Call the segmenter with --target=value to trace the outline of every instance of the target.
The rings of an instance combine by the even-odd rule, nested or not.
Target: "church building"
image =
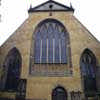
[[[61,4],[53,0],[50,0],[34,8],[32,6],[28,11],[29,17],[25,21],[10,37],[0,48],[0,100],[100,100],[100,44],[92,34],[75,18],[74,14],[74,10],[72,6],[69,7]]]

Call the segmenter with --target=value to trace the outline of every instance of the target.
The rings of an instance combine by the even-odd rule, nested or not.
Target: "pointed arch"
[[[92,93],[97,91],[96,80],[96,61],[97,63],[96,58],[94,54],[90,49],[86,48],[83,52],[80,59],[80,66],[82,79],[84,91],[85,93],[91,93],[89,95]],[[85,94],[87,95],[89,94]]]
[[[63,24],[57,20],[53,19],[46,19],[42,21],[37,25],[37,26],[35,30],[34,37],[34,55],[32,55],[34,59],[34,63],[64,63],[62,64],[66,63],[65,64],[69,62],[68,60],[70,59],[70,48],[68,47],[69,43],[69,34]]]
[[[53,88],[52,95],[52,100],[68,100],[67,97],[68,97],[67,94],[66,90],[61,86],[57,86],[54,90]]]
[[[83,52],[80,59],[80,65],[82,73],[82,75],[86,74],[84,75],[89,74],[91,73],[86,73],[86,70],[83,68],[87,67],[85,66],[86,64],[89,65],[93,66],[94,71],[96,70],[96,62],[97,64],[96,58],[94,54],[90,49],[86,48]],[[93,74],[92,72],[91,74]],[[87,70],[88,70],[88,69],[87,68]],[[91,68],[91,70],[92,70],[92,69]],[[96,72],[94,72],[94,73],[95,73]]]
[[[30,52],[30,68],[29,73],[33,75],[37,75],[52,76],[60,76],[71,75],[72,73],[71,69],[72,65],[71,53],[70,40],[69,34],[66,27],[58,20],[50,18],[48,19],[42,20],[36,27],[34,31],[32,36],[32,40]],[[61,71],[60,66],[62,66],[67,69],[66,70],[62,69]],[[58,72],[56,67],[58,67],[59,71]],[[68,71],[68,74],[65,72]],[[52,67],[57,66],[54,68]],[[55,72],[56,70],[57,74]],[[64,63],[64,67],[63,65]],[[65,65],[66,63],[66,67]],[[41,68],[41,72],[40,70]]]
[[[21,71],[22,59],[21,55],[19,51],[15,46],[13,49],[12,47],[11,51],[10,49],[6,57],[4,63],[4,67],[3,65],[5,72],[4,82],[5,86],[4,85],[5,90],[11,90],[16,91],[17,90],[18,82],[19,84],[20,75]]]

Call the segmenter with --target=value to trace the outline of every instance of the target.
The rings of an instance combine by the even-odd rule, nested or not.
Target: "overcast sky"
[[[33,7],[34,7],[46,1],[49,1],[47,0],[1,0],[0,12],[1,14],[0,31],[0,45],[2,45],[7,38],[28,18],[28,13],[27,11],[30,6],[30,2],[31,3]],[[100,10],[99,12],[100,8],[100,5],[99,0],[54,0],[56,1],[63,4],[67,6],[70,6],[70,1],[75,9],[75,11],[74,16],[80,21],[81,21],[88,30],[100,41]]]

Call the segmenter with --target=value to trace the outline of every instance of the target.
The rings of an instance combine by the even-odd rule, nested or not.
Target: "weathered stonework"
[[[98,64],[97,62],[98,69],[100,66],[100,46],[99,48],[100,43],[96,40],[86,28],[74,17],[72,12],[62,12],[58,11],[60,12],[53,12],[51,17],[50,15],[49,17],[49,12],[39,12],[29,13],[29,17],[13,34],[1,47],[0,50],[0,68],[2,68],[3,64],[8,53],[13,47],[16,47],[19,51],[22,57],[22,64],[21,75],[20,77],[27,80],[26,97],[26,99],[33,99],[33,100],[37,99],[42,100],[46,99],[47,100],[51,100],[52,96],[51,98],[52,91],[56,86],[60,85],[64,87],[67,91],[69,96],[71,91],[79,91],[83,92],[81,80],[80,63],[80,58],[83,51],[87,48],[89,48],[95,55],[97,59]],[[71,55],[72,63],[72,67],[71,69],[73,72],[71,76],[61,77],[57,77],[39,76],[33,76],[29,74],[30,60],[30,52],[32,48],[31,47],[32,41],[32,37],[34,37],[34,31],[37,26],[39,23],[47,18],[51,18],[55,19],[59,21],[64,25],[67,30],[69,34],[70,40]],[[100,87],[100,86],[98,87],[99,89]],[[98,83],[100,83],[99,81]]]

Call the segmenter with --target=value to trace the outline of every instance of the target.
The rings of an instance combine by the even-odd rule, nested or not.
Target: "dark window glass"
[[[53,44],[53,39],[52,38],[47,41],[49,41],[48,46],[48,61],[49,63],[53,63],[53,49],[54,51]]]
[[[67,100],[67,94],[65,90],[61,87],[58,87],[53,91],[52,96],[52,100]]]
[[[35,61],[36,63],[40,63],[40,52],[41,44],[41,40],[39,39],[38,38],[35,42],[35,55],[34,53],[35,57]]]
[[[96,75],[95,71],[96,67],[96,59],[94,55],[90,50],[86,49],[83,53],[82,55],[81,62],[81,68],[82,74],[84,85],[84,89],[87,93],[90,92],[90,93],[97,90],[96,87]]]
[[[83,76],[88,76],[95,77],[95,63],[92,63],[95,61],[92,61],[96,59],[93,57],[92,56],[90,52],[90,54],[86,52],[86,53],[83,54],[82,59],[82,63],[81,61],[82,66],[81,70],[82,68],[82,72]]]
[[[61,58],[62,62],[61,60],[62,63],[66,63],[67,60],[66,55],[67,57],[66,53],[66,49],[62,49],[65,47],[66,47],[66,40],[65,39],[61,39]]]
[[[6,63],[5,67],[7,71],[7,72],[6,76],[7,74],[6,79],[5,88],[6,90],[10,90],[17,91],[20,77],[21,61],[21,57],[19,51],[15,48],[14,48],[8,53],[5,63]]]
[[[37,28],[35,38],[35,53],[34,51],[35,58],[34,56],[35,60],[34,60],[35,62],[36,63],[67,63],[66,45],[66,32],[64,27],[63,26],[63,25],[56,21],[50,20],[48,21],[47,21],[39,25],[39,28]]]
[[[43,39],[41,45],[42,45],[41,48],[42,46],[41,50],[42,48],[41,54],[42,52],[41,57],[41,63],[46,63],[47,61],[46,57],[47,59],[47,39]]]
[[[60,63],[60,54],[59,50],[60,52],[59,45],[59,38],[56,37],[55,40],[55,51],[56,49],[55,54],[55,63]]]

